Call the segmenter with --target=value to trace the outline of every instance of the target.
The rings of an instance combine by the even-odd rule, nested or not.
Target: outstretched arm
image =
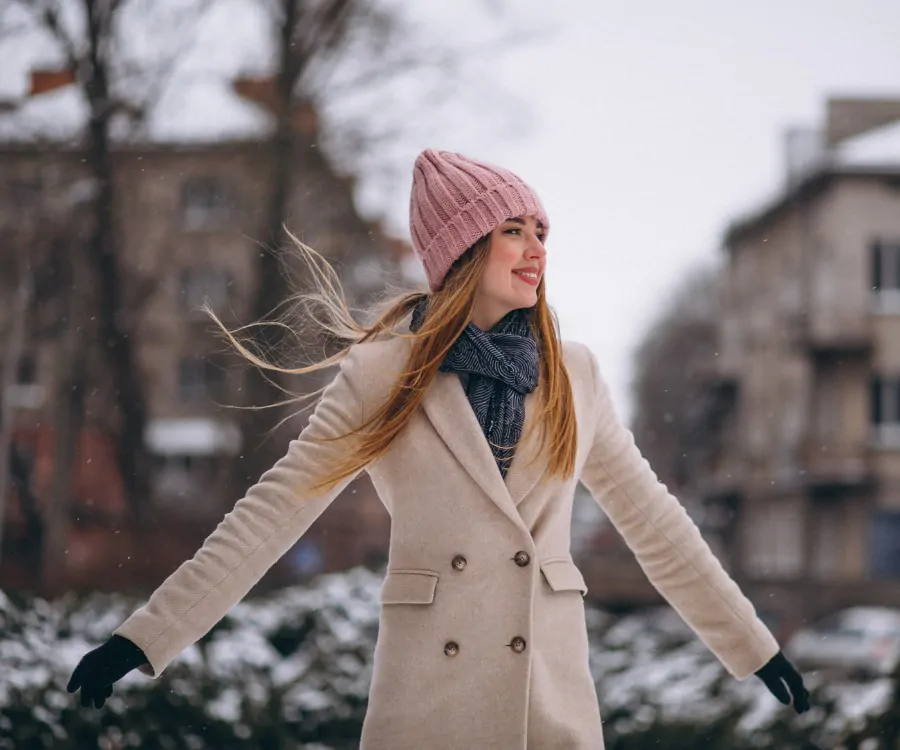
[[[336,456],[353,449],[355,437],[324,443],[313,442],[313,438],[334,437],[348,432],[363,422],[363,402],[361,396],[363,377],[358,350],[354,347],[340,363],[340,372],[324,391],[305,429],[291,443],[285,456],[269,469],[224,518],[192,558],[184,563],[160,585],[145,605],[134,612],[115,632],[136,644],[146,656],[149,663],[139,667],[145,673],[157,678],[176,655],[203,636],[241,599],[263,575],[305,532],[325,509],[363,469],[344,479],[328,491],[310,492],[307,488],[323,478],[323,467],[328,467]]]
[[[624,539],[653,585],[691,627],[734,677],[742,681],[771,660],[779,651],[778,643],[758,616],[753,606],[722,567],[681,504],[659,480],[634,443],[633,435],[619,420],[611,400],[609,390],[593,353],[585,347],[593,373],[595,434],[580,478]]]

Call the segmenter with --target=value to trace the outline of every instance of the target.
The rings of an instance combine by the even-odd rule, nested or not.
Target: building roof
[[[123,9],[138,9],[121,16],[118,59],[128,65],[111,77],[111,88],[121,93],[128,85],[143,93],[152,82],[141,78],[143,68],[168,71],[154,83],[162,83],[144,112],[139,112],[140,96],[117,96],[117,100],[132,102],[113,117],[111,136],[115,150],[193,150],[254,146],[269,139],[275,126],[272,104],[276,36],[269,10],[257,0],[217,0],[194,26],[188,13],[183,28],[172,29],[147,23],[148,7],[164,16],[192,6],[193,0],[178,3],[128,4]],[[82,92],[78,89],[59,44],[18,5],[13,5],[4,16],[4,25],[21,24],[22,30],[5,38],[0,46],[0,152],[79,148],[90,115]],[[314,141],[318,141],[318,115],[314,103],[296,103],[293,124]],[[65,28],[79,29],[80,0],[57,0]],[[394,239],[391,251],[398,259],[412,256],[409,242]],[[183,49],[171,70],[159,65],[181,45]],[[330,168],[353,191],[353,182],[325,156]],[[380,219],[372,224],[372,230],[388,237]]]
[[[841,141],[832,147],[825,147],[820,140],[805,156],[802,169],[759,208],[733,221],[725,232],[724,245],[730,248],[742,238],[768,223],[792,203],[817,193],[834,179],[842,177],[900,177],[900,120],[893,122]]]
[[[122,16],[122,36],[128,38],[128,49],[120,53],[133,72],[126,74],[117,68],[112,80],[113,89],[121,92],[127,85],[142,93],[157,82],[163,83],[137,128],[128,128],[125,113],[115,119],[114,136],[117,140],[192,143],[264,138],[270,131],[273,119],[264,107],[237,93],[234,83],[241,76],[270,75],[273,37],[269,30],[270,21],[258,3],[247,0],[225,0],[212,6],[192,28],[179,29],[169,43],[154,36],[152,44],[138,14]],[[70,141],[79,137],[87,121],[88,109],[76,86],[63,80],[67,66],[59,45],[21,9],[14,5],[8,15],[22,14],[22,18],[5,18],[5,23],[23,23],[23,31],[5,38],[0,50],[0,142]],[[161,64],[169,51],[174,55],[178,44],[185,44],[176,65],[157,81],[144,79],[133,70],[166,70]],[[64,26],[76,28],[77,12],[66,13],[64,0]],[[141,96],[116,97],[140,101]]]
[[[900,170],[900,120],[841,142],[834,149],[834,162],[839,168],[856,169],[867,167],[871,168]]]

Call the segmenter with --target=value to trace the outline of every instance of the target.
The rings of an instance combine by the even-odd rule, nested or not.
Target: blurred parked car
[[[837,668],[873,676],[893,673],[900,662],[900,609],[876,607],[855,607],[836,612],[823,619],[813,626],[799,631],[785,644],[785,653],[800,667],[825,668]]]

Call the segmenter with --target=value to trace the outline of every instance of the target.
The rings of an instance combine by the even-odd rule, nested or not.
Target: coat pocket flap
[[[380,593],[380,600],[382,604],[429,604],[433,602],[437,583],[439,578],[439,573],[426,570],[387,571]]]
[[[582,574],[574,563],[567,559],[551,559],[540,562],[540,568],[550,587],[554,591],[579,590],[583,597],[588,591]]]

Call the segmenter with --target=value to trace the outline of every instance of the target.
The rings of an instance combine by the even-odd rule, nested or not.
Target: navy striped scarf
[[[537,343],[527,321],[528,307],[510,311],[488,332],[470,322],[448,352],[438,369],[443,372],[470,373],[466,394],[484,434],[488,441],[501,475],[505,479],[523,428],[525,414],[524,399],[538,384],[539,374]],[[413,310],[410,330],[416,332],[424,321],[428,300],[427,296]]]

